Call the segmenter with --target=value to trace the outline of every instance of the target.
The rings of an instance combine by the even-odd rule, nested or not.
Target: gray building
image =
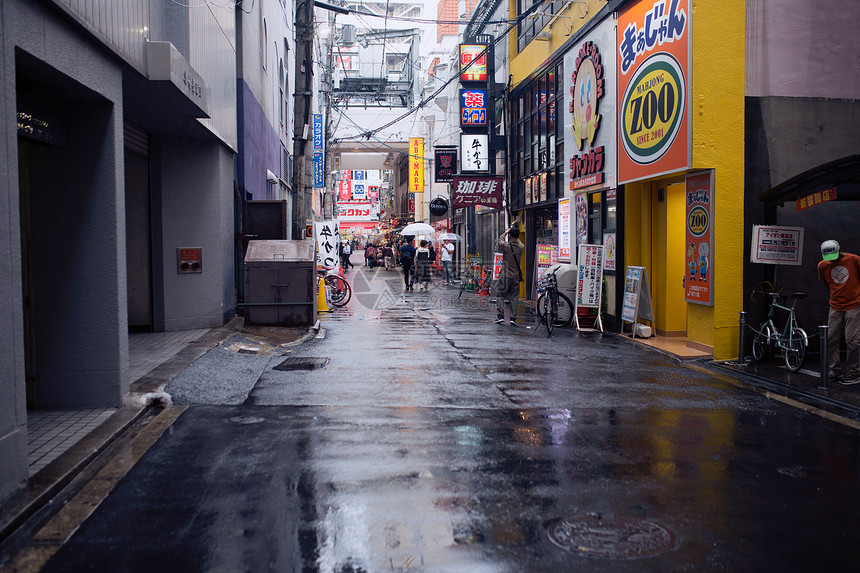
[[[235,314],[234,237],[234,160],[237,149],[236,21],[233,3],[210,3],[193,9],[168,0],[4,0],[0,12],[2,113],[0,147],[0,293],[8,304],[0,331],[0,393],[0,499],[10,494],[27,479],[27,410],[118,406],[129,388],[128,331],[165,331],[219,326]]]

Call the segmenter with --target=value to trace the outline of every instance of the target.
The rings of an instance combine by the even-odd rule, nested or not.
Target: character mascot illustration
[[[704,242],[699,244],[698,250],[699,258],[699,266],[700,280],[703,282],[707,282],[707,275],[709,263],[708,261],[709,259],[709,243]]]
[[[692,241],[689,244],[687,251],[687,259],[689,262],[689,277],[690,281],[694,281],[696,273],[696,260],[695,247]]]
[[[572,113],[572,128],[574,135],[574,141],[578,149],[582,150],[583,140],[587,140],[590,147],[594,140],[601,116],[597,112],[597,72],[591,59],[585,59],[577,70],[572,100],[569,105]]]

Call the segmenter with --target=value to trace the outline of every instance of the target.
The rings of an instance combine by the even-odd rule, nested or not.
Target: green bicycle
[[[770,357],[775,348],[782,350],[785,364],[789,371],[794,372],[800,369],[805,359],[808,342],[807,333],[798,325],[794,309],[796,302],[806,297],[805,293],[797,292],[790,295],[792,302],[790,307],[780,304],[780,300],[786,297],[775,291],[771,283],[761,283],[752,292],[751,298],[760,295],[770,297],[771,301],[767,318],[759,327],[753,340],[752,347],[753,356],[756,361],[760,361]],[[788,317],[783,328],[779,329],[773,320],[777,309],[788,312]],[[763,284],[769,286],[767,290],[758,289]]]

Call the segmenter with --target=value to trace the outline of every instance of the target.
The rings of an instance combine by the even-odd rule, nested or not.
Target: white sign
[[[577,279],[576,308],[593,308],[600,309],[602,296],[604,245],[581,244],[578,249],[578,268]],[[603,327],[599,312],[595,324],[602,333]],[[580,329],[578,313],[575,314],[577,329]]]
[[[559,259],[563,261],[571,261],[571,230],[570,207],[570,198],[559,199],[558,206],[558,221]]]
[[[798,266],[802,264],[803,241],[804,227],[786,227],[753,225],[751,245],[751,262]]]
[[[372,203],[368,202],[346,202],[342,201],[338,203],[338,219],[341,224],[348,222],[369,222],[374,220],[374,211]]]
[[[489,172],[489,144],[488,135],[484,134],[472,135],[461,134],[460,158],[461,160],[461,172],[466,173]]]
[[[338,246],[340,241],[339,232],[339,224],[335,221],[314,222],[314,231],[317,249],[317,265],[326,268],[333,268],[339,263]]]

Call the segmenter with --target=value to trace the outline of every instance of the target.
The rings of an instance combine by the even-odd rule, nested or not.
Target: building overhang
[[[860,155],[851,155],[815,167],[792,177],[758,196],[759,200],[771,206],[780,206],[786,202],[791,202],[815,192],[832,187],[836,190],[837,200],[860,200]]]

